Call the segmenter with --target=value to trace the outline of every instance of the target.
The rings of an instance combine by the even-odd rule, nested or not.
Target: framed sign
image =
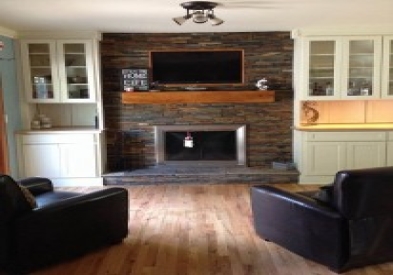
[[[121,88],[125,91],[145,91],[149,90],[150,82],[150,72],[148,68],[129,68],[125,69],[121,69]]]

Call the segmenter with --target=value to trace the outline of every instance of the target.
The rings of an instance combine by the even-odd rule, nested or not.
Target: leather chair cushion
[[[35,198],[31,192],[25,187],[21,185],[19,185],[20,188],[26,200],[29,204],[32,209],[36,208],[37,207],[37,203]]]
[[[10,177],[6,175],[0,175],[0,223],[5,223],[9,220],[15,217],[26,213],[32,209],[30,205],[23,194],[22,190],[17,183]]]
[[[36,201],[38,205],[38,207],[41,207],[52,204],[56,202],[81,195],[81,193],[65,191],[57,191],[55,192],[49,192],[41,194],[36,197]]]
[[[52,183],[50,179],[41,177],[28,177],[30,178],[26,178],[18,180],[17,182],[21,185],[28,188],[31,193],[35,196],[48,192],[50,192],[54,191]]]
[[[339,171],[336,175],[334,183],[334,194],[333,198],[334,202],[334,208],[338,210],[345,218],[352,220],[366,218],[374,216],[386,216],[391,217],[393,210],[393,205],[392,201],[393,193],[393,167],[377,167],[375,168],[348,170]]]
[[[319,202],[329,206],[333,206],[333,186],[334,185],[331,184],[327,185],[320,187],[318,192],[316,192],[313,196],[313,198]]]

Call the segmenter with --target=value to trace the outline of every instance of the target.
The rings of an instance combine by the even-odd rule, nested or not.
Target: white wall
[[[5,113],[7,117],[7,123],[6,127],[8,146],[8,156],[10,164],[11,174],[13,177],[17,177],[17,165],[16,152],[15,131],[21,129],[21,124],[19,92],[17,77],[17,69],[15,57],[14,40],[10,38],[0,35],[0,41],[4,43],[4,48],[0,52],[0,76],[2,79],[2,87]]]

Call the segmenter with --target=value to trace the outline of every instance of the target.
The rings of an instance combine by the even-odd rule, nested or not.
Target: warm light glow
[[[343,101],[337,100],[339,101],[317,101],[317,105],[313,107],[318,110],[319,114],[318,124],[368,124],[389,123],[393,123],[393,106],[393,100],[363,100]],[[307,121],[303,113],[301,113],[300,122],[304,125]]]

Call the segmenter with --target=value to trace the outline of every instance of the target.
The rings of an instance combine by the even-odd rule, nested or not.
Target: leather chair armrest
[[[321,204],[309,197],[296,193],[286,191],[273,186],[255,186],[251,188],[251,203],[255,229],[258,234],[263,238],[278,244],[293,252],[328,266],[334,270],[339,270],[348,258],[349,244],[348,236],[349,232],[348,227],[348,222],[333,208]]]
[[[35,196],[48,192],[52,192],[53,190],[53,185],[50,179],[42,177],[28,177],[30,178],[26,178],[18,180],[17,182],[21,185],[25,187]]]
[[[113,187],[71,198],[42,207],[34,209],[29,213],[16,220],[13,230],[15,243],[12,244],[14,253],[9,259],[13,259],[13,266],[17,266],[22,270],[28,270],[39,262],[43,265],[49,264],[55,262],[59,259],[73,258],[93,249],[106,245],[119,242],[128,234],[128,194],[127,190],[123,188]],[[43,261],[42,255],[46,255]]]

